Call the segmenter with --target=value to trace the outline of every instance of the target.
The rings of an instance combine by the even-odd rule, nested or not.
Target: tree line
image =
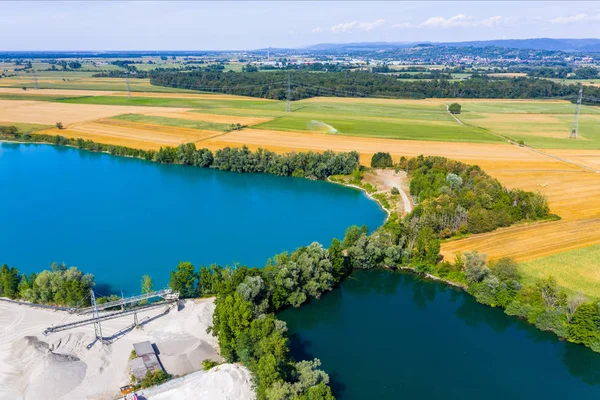
[[[50,270],[45,270],[39,273],[21,274],[16,267],[11,268],[4,264],[0,269],[0,296],[41,304],[63,305],[73,307],[90,305],[89,293],[95,282],[93,275],[85,274],[75,267],[67,268],[65,264],[52,263]]]
[[[291,100],[299,100],[319,96],[356,97],[391,97],[420,99],[425,98],[504,98],[514,99],[537,98],[576,97],[580,88],[576,85],[565,85],[548,80],[529,77],[522,77],[497,79],[481,75],[476,75],[460,81],[451,81],[447,79],[435,79],[428,81],[418,80],[412,81],[400,80],[393,76],[361,71],[330,72],[317,74],[303,71],[295,71],[291,73],[292,85]],[[286,98],[287,72],[282,71],[257,73],[239,72],[215,72],[205,71],[183,72],[166,71],[153,73],[150,82],[155,85],[203,91],[213,91],[238,95],[282,100]],[[587,91],[588,96],[600,98],[600,89],[591,87]]]
[[[0,138],[23,141],[48,143],[58,145],[71,146],[95,152],[104,152],[116,155],[134,157],[165,164],[180,164],[206,168],[214,168],[224,171],[255,173],[267,173],[282,176],[288,176],[324,179],[332,175],[343,174],[350,174],[359,164],[359,155],[356,151],[336,153],[332,151],[326,151],[322,153],[310,152],[295,152],[280,154],[260,148],[252,152],[246,145],[241,148],[233,148],[227,147],[213,152],[207,148],[197,149],[194,143],[183,144],[176,147],[161,147],[158,151],[138,149],[121,146],[108,145],[78,138],[67,138],[60,135],[52,135],[20,133],[16,127],[12,126],[4,127],[0,126]]]

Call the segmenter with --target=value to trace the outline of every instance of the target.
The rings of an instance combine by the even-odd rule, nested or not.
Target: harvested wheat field
[[[148,107],[138,106],[120,106],[66,103],[39,101],[17,100],[0,100],[0,122],[7,123],[14,122],[44,124],[54,124],[59,121],[63,123],[67,128],[72,124],[100,119],[127,113],[143,113],[148,111]],[[165,111],[181,112],[187,110],[182,108],[164,107],[153,107],[151,110],[155,112]]]
[[[177,146],[184,143],[197,142],[223,134],[223,132],[184,128],[180,128],[160,125],[105,119],[96,121],[74,124],[65,130],[51,129],[39,132],[52,135],[59,134],[66,137],[88,139],[97,142],[146,149],[157,149],[163,146]]]
[[[240,131],[235,131],[216,139],[207,141],[206,145],[212,148],[247,145],[252,148],[262,147],[275,151],[284,152],[306,150],[321,151],[329,149],[336,151],[358,151],[361,155],[361,162],[367,164],[374,153],[384,150],[389,152],[396,160],[401,156],[416,156],[422,154],[432,154],[445,156],[468,162],[488,157],[507,162],[520,160],[531,154],[526,149],[504,144],[471,144],[425,141],[417,141],[358,137],[306,132],[280,131],[257,129],[245,129]],[[532,161],[545,161],[545,156],[532,154]]]
[[[442,245],[442,256],[452,261],[456,252],[470,251],[475,250],[487,254],[488,258],[511,257],[518,261],[526,261],[545,256],[600,243],[600,217],[588,219],[566,220],[520,225],[499,229],[493,232],[477,235],[464,239],[447,242]]]
[[[97,90],[75,89],[47,89],[27,90],[25,91],[21,88],[16,88],[0,87],[0,94],[16,94],[25,96],[29,95],[34,96],[46,95],[47,96],[101,96],[110,95],[116,92]]]

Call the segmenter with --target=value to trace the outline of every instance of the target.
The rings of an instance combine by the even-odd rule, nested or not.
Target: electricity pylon
[[[569,137],[571,139],[578,139],[578,132],[579,118],[581,105],[583,90],[583,86],[582,86],[579,91],[578,99],[577,101],[576,110],[574,118]]]

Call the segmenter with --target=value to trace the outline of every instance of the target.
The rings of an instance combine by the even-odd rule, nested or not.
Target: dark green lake
[[[327,247],[334,237],[343,237],[346,228],[353,224],[365,224],[373,230],[383,222],[386,214],[362,192],[326,182],[259,174],[242,174],[175,165],[161,165],[141,160],[46,145],[0,143],[0,261],[28,273],[46,269],[54,260],[96,275],[98,292],[139,292],[141,275],[151,274],[157,288],[168,284],[169,272],[182,260],[193,262],[197,266],[214,263],[263,266],[270,256],[318,241]]]
[[[291,350],[297,359],[320,358],[323,367],[330,375],[334,392],[339,400],[370,399],[505,399],[600,399],[600,355],[584,347],[559,341],[553,334],[542,332],[523,321],[506,315],[500,310],[478,304],[468,295],[442,284],[420,280],[413,275],[387,271],[355,271],[338,289],[298,309],[287,309],[278,316],[287,322],[291,338]]]

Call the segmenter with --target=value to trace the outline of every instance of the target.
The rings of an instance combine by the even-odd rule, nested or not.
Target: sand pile
[[[163,385],[140,392],[143,396],[149,400],[169,400],[173,399],[184,400],[196,400],[200,399],[221,400],[248,400],[255,399],[255,395],[252,389],[251,377],[249,372],[246,368],[233,364],[224,364],[207,371],[199,371],[181,378],[170,381]]]
[[[86,375],[87,365],[77,357],[69,354],[62,354],[52,352],[48,343],[39,340],[33,336],[27,336],[17,342],[14,347],[15,353],[21,367],[21,373],[15,379],[14,384],[23,395],[23,399],[40,399],[39,394],[43,393],[46,399],[59,399],[70,392],[82,383]]]
[[[186,301],[180,309],[173,306],[167,314],[163,314],[164,309],[157,309],[138,314],[138,321],[144,325],[140,328],[131,329],[133,317],[126,317],[107,321],[102,324],[103,337],[118,336],[109,346],[94,342],[94,326],[90,325],[45,336],[41,333],[47,327],[86,318],[59,311],[50,311],[0,302],[0,399],[50,399],[54,400],[73,399],[113,399],[119,396],[119,387],[130,383],[128,361],[135,342],[149,341],[157,346],[159,359],[168,373],[176,375],[188,374],[202,369],[202,362],[205,358],[222,361],[216,350],[218,340],[206,332],[206,328],[211,325],[214,306],[212,298],[193,301]],[[222,373],[212,372],[201,385],[230,384],[229,393],[244,389],[234,387],[243,383],[248,372],[236,366],[237,377],[225,368]],[[210,386],[203,389],[210,392]],[[86,348],[92,343],[91,349]]]

